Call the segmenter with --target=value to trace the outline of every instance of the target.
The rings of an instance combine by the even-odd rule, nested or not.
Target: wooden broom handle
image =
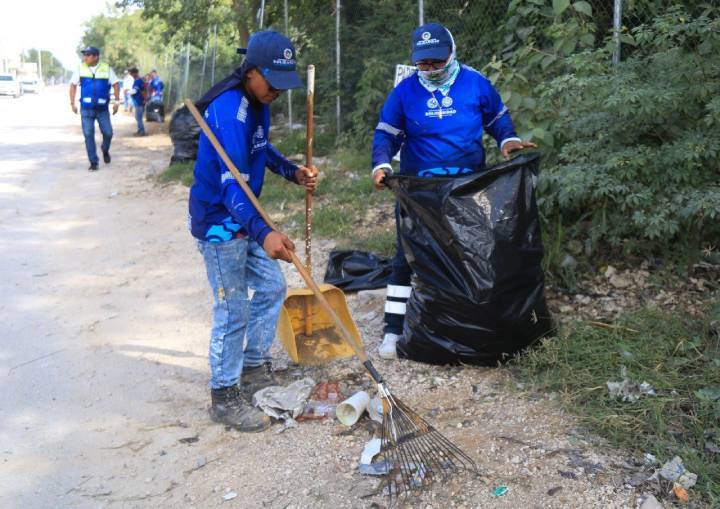
[[[307,110],[306,133],[306,167],[311,168],[313,163],[313,149],[314,127],[313,117],[314,113],[314,99],[315,69],[314,65],[309,65],[307,71]],[[305,217],[306,221],[305,226],[305,265],[308,272],[312,274],[311,240],[312,234],[311,219],[312,221],[312,192],[306,189],[305,198]]]
[[[274,231],[278,231],[274,224],[257,199],[255,195],[249,187],[238,170],[221,145],[191,100],[186,99],[184,103],[234,177],[250,201],[263,219]],[[366,368],[372,374],[368,365],[371,365],[364,350],[355,342],[352,335],[332,308],[320,289],[294,252],[290,251],[292,262],[309,288],[313,291],[315,296],[341,333],[345,342],[350,346]]]

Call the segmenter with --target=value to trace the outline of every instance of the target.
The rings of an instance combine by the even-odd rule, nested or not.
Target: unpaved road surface
[[[377,490],[377,481],[354,471],[364,444],[374,430],[367,420],[349,431],[335,422],[307,423],[279,434],[279,425],[261,434],[243,435],[209,422],[206,355],[210,317],[210,296],[201,260],[186,227],[186,189],[179,185],[159,186],[153,177],[169,160],[169,139],[151,123],[147,139],[132,138],[133,118],[121,113],[114,117],[113,162],[89,174],[78,118],[68,110],[65,89],[49,89],[42,95],[0,99],[0,337],[0,506],[18,508],[81,507],[382,507],[388,502]],[[410,503],[418,507],[635,507],[635,493],[626,482],[632,472],[622,456],[599,448],[547,399],[508,389],[502,370],[428,367],[407,362],[379,364],[395,391],[478,461],[480,476],[459,475]],[[287,357],[276,344],[277,361],[284,383],[300,376],[341,381],[348,393],[370,385],[352,360],[306,370],[289,364]],[[373,357],[381,327],[382,296],[350,296],[349,303]],[[317,242],[318,276],[329,243]],[[498,499],[490,491],[500,484],[511,490]],[[289,286],[300,286],[299,277],[288,271]]]

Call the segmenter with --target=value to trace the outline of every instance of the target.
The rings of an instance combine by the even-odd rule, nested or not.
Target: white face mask
[[[457,72],[458,64],[453,53],[448,59],[444,66],[440,69],[426,70],[418,70],[418,75],[420,80],[427,85],[430,85],[434,87],[441,87],[453,79]]]

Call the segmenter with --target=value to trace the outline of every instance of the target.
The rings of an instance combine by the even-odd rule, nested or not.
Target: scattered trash
[[[687,471],[683,464],[683,460],[679,456],[675,456],[674,458],[663,465],[659,473],[660,477],[669,481],[675,482],[685,489],[688,489],[695,485],[697,481],[697,474]]]
[[[651,494],[645,496],[642,500],[640,504],[639,509],[663,509],[663,506],[659,502],[655,496]]]
[[[223,495],[223,499],[226,501],[232,500],[233,499],[237,497],[238,495],[237,493],[233,491],[230,491]]]
[[[375,463],[369,464],[362,464],[362,463],[358,465],[358,472],[364,475],[379,476],[386,475],[391,469],[391,465],[387,461],[383,460]]]
[[[657,460],[656,456],[650,453],[646,453],[644,456],[644,461],[645,465],[654,465],[657,461]]]
[[[336,416],[341,423],[347,426],[351,426],[356,423],[367,409],[370,399],[368,393],[364,391],[359,391],[338,405],[336,409]]]
[[[373,458],[380,452],[381,446],[381,439],[377,438],[374,438],[367,442],[361,455],[360,464],[364,464],[368,465],[372,463]]]
[[[650,477],[647,472],[638,472],[633,475],[628,481],[631,486],[636,487],[641,485],[645,483]]]
[[[273,386],[267,387],[258,391],[254,394],[252,399],[254,405],[262,409],[264,413],[274,418],[285,420],[298,417],[302,412],[315,384],[314,380],[310,378],[306,378],[290,383],[287,387],[279,386]]]
[[[622,381],[616,382],[607,381],[606,384],[611,398],[618,398],[625,402],[634,402],[639,400],[641,396],[657,396],[655,389],[648,383],[644,381],[639,383],[630,379],[626,376],[626,370],[625,366],[622,366],[621,371]]]
[[[298,421],[317,420],[335,417],[336,409],[338,403],[342,397],[339,388],[339,382],[333,381],[319,383],[313,390],[309,400],[305,405],[303,412],[297,419]]]
[[[558,470],[559,475],[564,478],[569,479],[577,480],[577,476],[574,472]]]
[[[191,443],[195,443],[199,441],[199,436],[195,435],[196,436],[187,437],[179,439],[178,442],[183,443],[189,444]]]
[[[510,489],[506,486],[502,485],[495,487],[492,492],[491,496],[495,498],[500,497],[506,494],[509,490]]]
[[[383,423],[383,408],[381,399],[377,397],[370,399],[367,408],[368,414],[371,419],[379,423]]]
[[[279,434],[284,432],[290,429],[294,429],[298,427],[299,425],[297,421],[292,418],[288,418],[283,421],[282,427],[281,425],[276,432],[276,434]]]
[[[685,503],[689,502],[689,495],[686,489],[678,483],[674,484],[672,492],[681,502]]]
[[[549,496],[553,496],[559,492],[563,489],[562,486],[557,486],[548,490],[547,495]]]

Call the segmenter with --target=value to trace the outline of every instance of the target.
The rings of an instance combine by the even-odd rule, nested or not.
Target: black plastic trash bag
[[[390,259],[380,257],[372,253],[352,250],[337,250],[331,252],[328,261],[324,282],[347,291],[356,291],[370,289],[383,288],[387,286],[392,270]]]
[[[541,266],[543,248],[534,191],[539,169],[539,154],[528,154],[480,173],[458,177],[428,178],[392,176],[386,180],[399,201],[401,238],[408,262],[414,273],[414,289],[408,301],[403,336],[397,346],[401,357],[432,364],[463,363],[493,365],[537,341],[553,328],[544,296],[544,276]]]
[[[147,103],[145,108],[146,116],[146,121],[151,122],[164,122],[164,105],[161,100],[152,100]]]
[[[173,112],[170,122],[169,132],[173,145],[173,154],[171,158],[171,163],[193,160],[197,158],[198,142],[201,129],[185,105]]]

